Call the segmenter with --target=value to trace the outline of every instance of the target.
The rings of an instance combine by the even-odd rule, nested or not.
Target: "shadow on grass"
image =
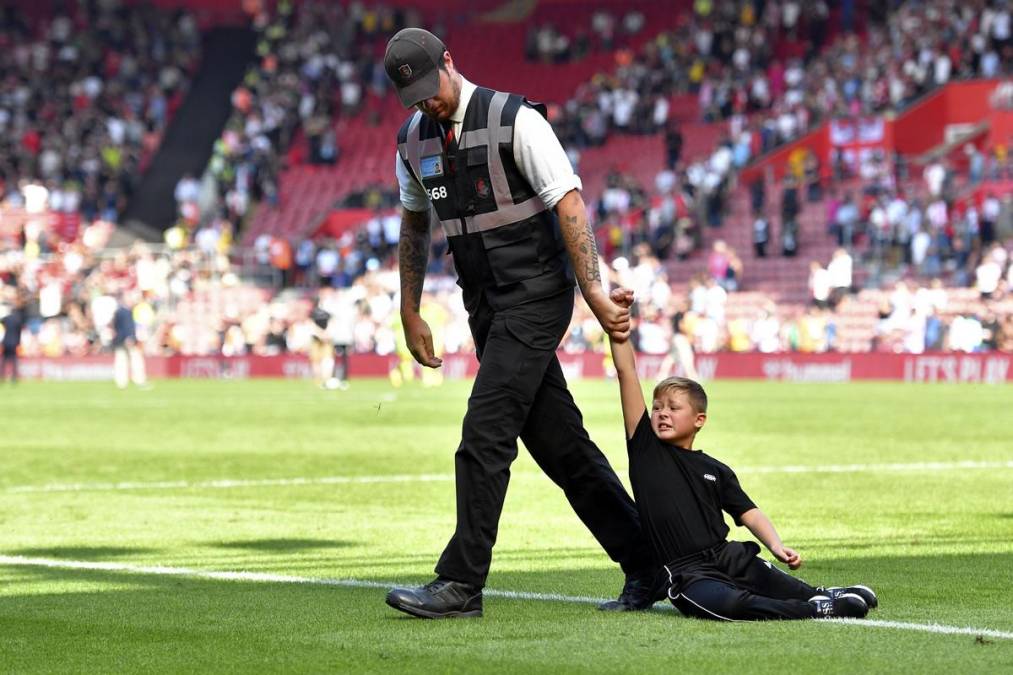
[[[305,571],[316,576],[325,570],[330,577],[355,577],[360,570],[367,569],[372,577],[397,580],[405,569],[418,570],[426,575],[430,574],[440,555],[438,551],[417,553],[370,555],[345,554],[335,555],[332,551],[357,546],[352,542],[347,542],[306,539],[212,542],[205,545],[208,550],[227,550],[235,553],[228,556],[211,554],[198,562],[188,562],[186,566],[214,565],[215,569],[240,569],[252,571],[279,571],[278,565],[282,562],[286,573],[299,575]],[[599,548],[586,547],[545,550],[536,548],[495,550],[493,567],[529,567],[529,560],[558,561],[556,566],[575,565],[590,568],[599,568],[610,565],[607,557]],[[618,567],[614,567],[617,583],[621,583]],[[282,555],[288,553],[293,554],[282,560],[272,554]]]
[[[751,640],[783,629],[772,626],[744,628],[684,620],[671,610],[620,616],[599,613],[592,604],[486,597],[484,621],[424,622],[408,618],[383,604],[385,589],[287,583],[256,583],[138,573],[0,565],[5,581],[0,593],[0,621],[5,643],[4,669],[19,672],[47,670],[100,672],[259,671],[314,672],[399,670],[410,664],[414,670],[481,670],[490,663],[501,664],[492,670],[512,670],[523,664],[541,671],[586,667],[595,670],[658,668],[681,640],[683,656],[722,653],[743,669],[762,655]],[[866,582],[877,589],[882,605],[875,618],[971,625],[1011,630],[996,611],[995,599],[1013,584],[1013,553],[857,558],[810,565],[802,577],[815,584]],[[617,591],[622,579],[617,569],[567,569],[492,572],[489,588],[605,598]],[[795,641],[782,642],[777,649],[827,655],[856,667],[890,664],[849,660],[858,634],[850,630],[820,631],[795,627]],[[862,640],[896,640],[908,636],[973,644],[970,636],[943,638],[908,633],[867,631]],[[401,582],[361,567],[357,578],[382,582]],[[992,653],[997,658],[1010,654],[1005,641]],[[417,575],[428,580],[428,564]],[[93,585],[106,583],[110,589],[96,591]]]
[[[355,546],[354,542],[300,538],[276,538],[268,539],[242,540],[226,542],[216,542],[210,545],[218,548],[248,550],[269,553],[277,553],[327,549],[337,549]]]
[[[72,560],[98,560],[158,552],[159,549],[136,547],[102,547],[80,546],[66,546],[62,547],[36,547],[20,549],[8,552],[12,554],[28,557],[41,557]]]

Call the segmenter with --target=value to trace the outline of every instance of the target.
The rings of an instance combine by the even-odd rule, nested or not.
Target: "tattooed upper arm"
[[[412,211],[406,208],[402,208],[402,222],[403,230],[406,226],[408,229],[420,232],[424,230],[428,235],[429,225],[429,211],[422,212]]]

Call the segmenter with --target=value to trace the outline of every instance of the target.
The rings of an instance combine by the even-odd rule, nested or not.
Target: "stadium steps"
[[[335,166],[300,164],[307,153],[304,137],[296,138],[288,154],[291,165],[280,176],[278,205],[260,204],[244,232],[243,239],[248,245],[264,232],[296,240],[311,235],[330,211],[347,195],[375,186],[394,186],[395,133],[408,114],[394,96],[379,98],[370,93],[366,95],[362,111],[358,115],[339,117],[334,123],[340,152]]]
[[[964,145],[979,139],[987,134],[991,126],[990,121],[986,120],[957,133],[954,137],[935,146],[913,159],[912,164],[917,167],[921,167],[938,160],[948,159],[952,165],[962,166],[967,164],[967,159],[962,154]]]
[[[216,142],[231,111],[231,93],[241,80],[254,53],[256,37],[253,31],[243,28],[217,28],[204,34],[203,59],[184,102],[174,116],[157,152],[121,218],[126,227],[143,237],[161,240],[161,232],[176,220],[177,210],[174,194],[176,184],[185,173],[201,176]]]

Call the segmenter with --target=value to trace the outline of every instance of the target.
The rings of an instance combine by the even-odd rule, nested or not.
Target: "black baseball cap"
[[[439,78],[438,67],[442,60],[446,47],[440,39],[428,31],[418,28],[405,28],[394,35],[387,44],[384,62],[386,74],[396,87],[399,98],[405,107],[412,107],[417,103],[436,95],[439,90]]]

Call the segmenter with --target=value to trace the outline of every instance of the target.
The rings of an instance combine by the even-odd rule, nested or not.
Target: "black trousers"
[[[573,308],[573,293],[569,292],[495,312],[483,299],[469,317],[480,363],[463,424],[461,442],[455,457],[457,501],[457,528],[435,568],[438,575],[483,587],[487,577],[513,460],[517,457],[517,438],[521,438],[538,465],[563,491],[573,509],[607,553],[627,574],[655,568],[648,545],[642,534],[635,505],[599,448],[590,440],[564,378],[555,350],[568,326]]]
[[[2,350],[2,356],[0,356],[0,381],[4,378],[9,368],[11,374],[10,378],[12,382],[18,382],[19,370],[17,347],[9,348],[5,346]]]
[[[333,376],[342,381],[347,381],[349,378],[349,345],[341,344],[334,345],[335,363]]]
[[[759,547],[753,542],[727,542],[696,563],[670,573],[671,584],[668,593],[671,602],[685,615],[709,620],[737,621],[814,618],[815,610],[807,601],[819,591],[801,580],[791,576],[758,557]]]

